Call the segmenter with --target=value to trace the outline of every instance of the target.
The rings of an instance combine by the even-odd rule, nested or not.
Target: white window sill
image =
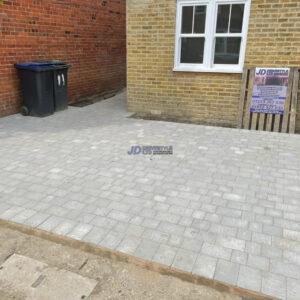
[[[243,73],[243,69],[237,68],[224,68],[220,67],[216,68],[203,68],[205,67],[198,68],[200,67],[195,68],[187,66],[181,66],[179,67],[174,67],[173,70],[175,72],[185,72],[204,73],[228,73],[237,74],[241,74]]]

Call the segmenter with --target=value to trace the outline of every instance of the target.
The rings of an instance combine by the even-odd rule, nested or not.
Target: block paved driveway
[[[300,291],[300,136],[259,132],[253,132],[213,127],[130,119],[126,107],[125,93],[86,108],[73,108],[42,119],[16,115],[0,119],[0,218],[24,224],[95,244],[241,287],[288,300],[299,299]],[[132,145],[173,145],[174,156],[131,156],[127,154]]]

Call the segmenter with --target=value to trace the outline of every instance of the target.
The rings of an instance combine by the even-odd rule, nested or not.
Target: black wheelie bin
[[[23,94],[23,101],[24,103],[20,112],[24,115],[28,115],[32,116],[43,117],[51,115],[54,113],[54,93],[53,89],[54,81],[53,75],[54,69],[53,65],[47,64],[36,63],[30,62],[32,63],[27,63],[15,64],[15,66],[19,71],[21,82]]]
[[[68,70],[71,66],[65,62],[56,60],[52,60],[50,61],[39,61],[17,64],[14,66],[19,70],[23,94],[24,104],[21,110],[22,115],[28,115],[42,117],[51,115],[56,111],[64,110],[68,108]]]
[[[71,66],[66,63],[67,62],[56,60],[51,60],[47,61],[38,61],[35,63],[49,65],[53,66],[53,83],[54,105],[54,109],[55,111],[59,111],[64,110],[68,108],[68,70]]]

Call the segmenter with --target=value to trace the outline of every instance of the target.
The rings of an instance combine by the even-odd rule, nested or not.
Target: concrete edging
[[[160,274],[174,277],[194,284],[206,286],[214,289],[220,292],[223,292],[242,297],[243,300],[278,300],[278,298],[271,297],[266,295],[227,284],[216,280],[210,279],[161,264],[153,262],[116,251],[86,242],[59,235],[39,229],[16,223],[10,221],[0,220],[0,227],[16,230],[26,234],[41,238],[47,240],[66,246],[81,250],[95,255],[99,255],[117,261],[133,264],[144,269],[160,273]]]

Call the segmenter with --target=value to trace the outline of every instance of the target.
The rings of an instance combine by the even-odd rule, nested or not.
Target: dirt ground
[[[104,257],[94,255],[86,252],[33,236],[25,234],[15,230],[0,227],[0,265],[8,259],[14,254],[22,255],[39,261],[47,264],[50,266],[70,271],[91,279],[95,279],[98,283],[96,287],[88,299],[92,300],[105,299],[170,299],[225,300],[241,300],[241,297],[235,296],[220,292],[208,287],[192,284],[170,276],[163,275],[137,267],[138,266],[112,260]],[[25,299],[23,295],[11,289],[6,291],[0,283],[0,300],[21,300]]]

